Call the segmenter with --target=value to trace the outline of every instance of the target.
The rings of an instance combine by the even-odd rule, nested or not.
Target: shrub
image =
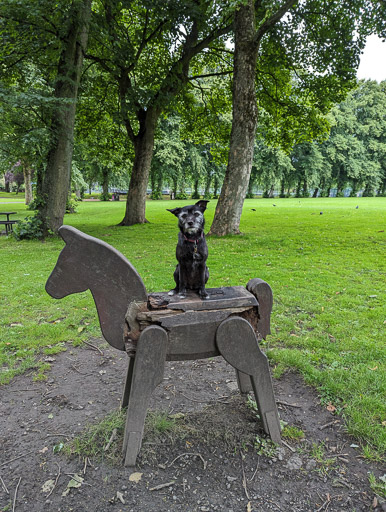
[[[150,196],[151,199],[154,200],[161,200],[163,198],[162,193],[161,191],[153,190]]]
[[[43,226],[42,220],[35,215],[27,217],[14,226],[13,235],[17,241],[24,240],[43,239],[43,233],[42,224]]]
[[[77,209],[77,203],[78,201],[71,197],[70,199],[68,196],[66,204],[66,213],[76,213]]]

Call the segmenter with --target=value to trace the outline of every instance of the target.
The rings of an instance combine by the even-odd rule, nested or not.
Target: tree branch
[[[297,1],[298,0],[287,0],[273,15],[264,21],[258,29],[254,38],[253,42],[256,48],[262,38],[276,23],[280,21],[283,16],[290,10]]]
[[[201,78],[211,77],[214,76],[218,76],[229,75],[233,73],[233,69],[225,71],[222,72],[212,73],[211,73],[200,75],[196,75],[188,78],[189,81]]]

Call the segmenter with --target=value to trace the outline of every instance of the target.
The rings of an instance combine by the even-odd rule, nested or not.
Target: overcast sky
[[[358,68],[357,77],[360,79],[371,79],[380,82],[386,79],[386,42],[383,42],[377,35],[372,35],[367,39],[367,43]]]

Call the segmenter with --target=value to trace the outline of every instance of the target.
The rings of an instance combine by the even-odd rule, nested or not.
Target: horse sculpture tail
[[[147,301],[147,292],[141,278],[136,270],[126,258],[118,251],[107,243],[86,234],[70,226],[63,225],[58,232],[66,243],[66,245],[59,256],[57,263],[46,284],[46,291],[55,298],[62,298],[70,294],[84,291],[90,289],[94,299],[97,310],[103,336],[109,344],[120,350],[125,350],[123,335],[125,323],[125,315],[129,304],[133,301],[143,302]]]

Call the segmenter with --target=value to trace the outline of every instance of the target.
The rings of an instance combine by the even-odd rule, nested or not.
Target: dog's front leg
[[[204,262],[204,264],[200,270],[200,283],[199,292],[198,292],[201,299],[206,300],[210,298],[209,294],[208,293],[205,288],[205,285],[207,281],[209,276],[208,274],[208,270],[205,264]]]
[[[175,288],[169,291],[167,295],[172,296],[178,293],[179,291],[179,265],[178,263],[174,272],[174,279],[176,284]]]
[[[178,290],[178,294],[181,299],[186,298],[187,279],[186,276],[186,269],[182,268],[182,266],[180,263],[179,268],[179,277]]]

